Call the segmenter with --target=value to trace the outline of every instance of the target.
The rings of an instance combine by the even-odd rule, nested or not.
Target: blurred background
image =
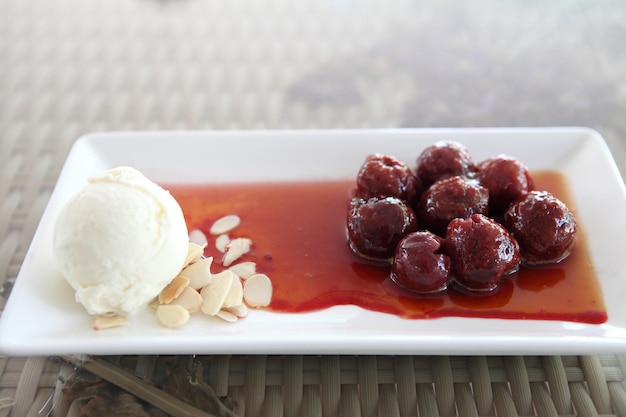
[[[0,210],[2,214],[0,260],[9,281],[14,278],[68,151],[75,139],[86,132],[108,130],[183,129],[273,129],[502,126],[589,126],[604,135],[624,175],[626,167],[626,2],[616,0],[512,1],[301,0],[237,1],[205,0],[0,0]]]

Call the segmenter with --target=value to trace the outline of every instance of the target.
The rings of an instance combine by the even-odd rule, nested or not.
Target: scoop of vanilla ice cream
[[[149,302],[180,272],[188,251],[188,233],[182,210],[170,193],[151,181],[134,168],[122,166],[98,174],[89,179],[87,185],[67,203],[60,213],[56,221],[53,237],[54,254],[59,263],[63,275],[76,292],[76,300],[84,305],[90,314],[103,314],[112,312],[126,314]]]

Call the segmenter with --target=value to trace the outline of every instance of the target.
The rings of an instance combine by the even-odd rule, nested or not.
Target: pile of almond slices
[[[158,321],[164,326],[170,328],[182,326],[189,320],[191,314],[199,311],[206,315],[217,317],[228,322],[235,322],[247,316],[249,307],[256,308],[268,306],[271,301],[273,289],[271,280],[267,275],[256,272],[256,264],[252,262],[236,262],[251,249],[252,241],[247,238],[230,238],[228,234],[240,224],[239,216],[229,215],[218,219],[209,230],[216,247],[223,255],[220,263],[224,269],[217,273],[211,273],[213,257],[203,257],[204,250],[208,243],[207,236],[200,230],[191,230],[188,254],[183,269],[163,290],[150,305],[154,307]],[[123,325],[129,321],[126,317],[112,315],[98,317],[94,324],[94,329],[101,329]]]

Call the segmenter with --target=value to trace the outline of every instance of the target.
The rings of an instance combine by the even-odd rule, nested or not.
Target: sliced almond
[[[200,260],[189,265],[180,272],[179,276],[189,279],[189,286],[194,289],[197,290],[207,285],[211,282],[211,274],[210,269],[213,259],[211,256]]]
[[[215,241],[215,245],[216,249],[222,253],[225,253],[227,245],[229,244],[231,240],[229,236],[226,234],[222,234],[217,237]]]
[[[247,316],[248,312],[248,308],[245,304],[241,304],[239,305],[223,309],[235,315],[239,318],[243,318]]]
[[[247,238],[234,238],[226,247],[226,251],[223,258],[222,263],[226,267],[231,265],[235,261],[245,254],[249,252],[252,244],[251,240]]]
[[[208,242],[206,235],[202,231],[198,229],[193,229],[189,234],[189,238],[190,242],[197,244],[201,246],[205,246],[209,243]]]
[[[255,274],[244,281],[243,288],[243,297],[246,303],[251,307],[264,307],[269,305],[272,297],[273,289],[271,281],[267,275],[263,274]]]
[[[129,323],[129,319],[124,316],[113,314],[115,315],[106,315],[97,317],[94,321],[93,328],[95,330],[100,330],[127,325]]]
[[[184,265],[186,266],[193,262],[200,260],[204,252],[206,245],[200,245],[193,242],[189,242],[188,247],[188,253]]]
[[[232,272],[228,271],[224,271],[220,273],[213,275],[211,283],[202,289],[200,293],[203,299],[203,302],[201,306],[201,310],[204,314],[211,315],[216,315],[218,311],[222,308],[224,301],[228,295],[233,282],[236,278]]]
[[[159,302],[162,304],[168,304],[173,300],[188,286],[190,281],[189,278],[184,277],[179,275],[172,280],[161,292],[158,297]]]
[[[189,287],[184,288],[180,295],[169,304],[172,305],[179,305],[183,307],[188,311],[192,313],[199,311],[203,301],[202,297],[198,291],[188,286]]]
[[[186,323],[190,319],[190,314],[188,310],[183,307],[179,305],[169,304],[171,305],[160,305],[156,310],[156,316],[160,323],[164,326],[169,328],[178,327]]]
[[[228,269],[234,273],[241,278],[246,279],[255,274],[256,272],[256,263],[251,261],[247,262],[241,262],[230,266]]]
[[[240,220],[239,216],[235,215],[228,215],[219,219],[214,222],[210,229],[210,233],[213,235],[218,235],[229,232],[235,228],[240,224]]]
[[[238,317],[230,312],[226,310],[222,309],[223,310],[218,311],[216,315],[216,316],[225,321],[233,323],[238,321]]]
[[[240,279],[236,276],[234,276],[229,292],[227,296],[222,305],[222,309],[240,305],[243,303],[243,287]]]

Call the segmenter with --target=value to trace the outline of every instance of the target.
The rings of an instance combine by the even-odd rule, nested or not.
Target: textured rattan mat
[[[0,358],[0,415],[6,415],[13,405],[13,415],[51,416],[110,415],[162,416],[165,411],[171,415],[224,416],[452,416],[593,416],[626,415],[626,391],[623,384],[625,367],[623,358],[611,355],[525,357],[371,356],[149,356],[38,358]]]
[[[99,130],[383,127],[587,125],[603,133],[624,174],[626,166],[623,81],[626,77],[623,41],[626,37],[626,5],[619,1],[529,2],[525,1],[466,3],[449,1],[343,1],[97,0],[0,0],[0,312],[4,305],[71,144],[81,134]],[[626,415],[625,366],[623,356],[595,355],[580,357],[271,356],[123,357],[0,357],[0,416],[120,415],[127,416],[193,415],[290,416],[582,415]]]

